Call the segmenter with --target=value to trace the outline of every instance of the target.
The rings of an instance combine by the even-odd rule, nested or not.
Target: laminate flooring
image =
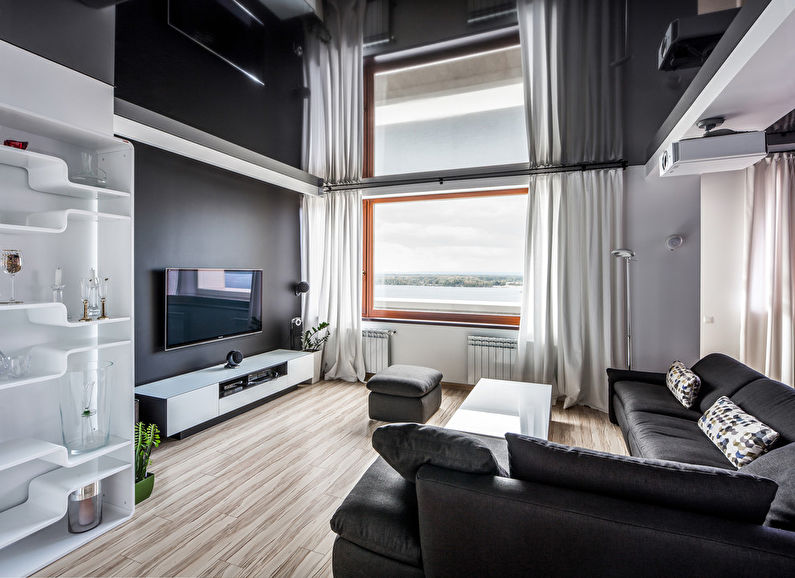
[[[150,470],[157,475],[153,496],[136,507],[134,518],[40,571],[39,576],[330,576],[333,535],[329,526],[330,516],[376,456],[370,444],[371,433],[382,423],[367,419],[367,389],[361,384],[331,381],[301,388],[260,407],[180,441],[168,440],[153,452]],[[625,447],[619,428],[609,423],[606,414],[582,406],[564,410],[553,407],[550,440],[626,455]],[[464,389],[445,387],[442,406],[428,424],[444,425],[469,393]]]

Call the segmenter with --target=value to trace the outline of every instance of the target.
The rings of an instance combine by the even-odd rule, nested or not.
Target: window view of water
[[[376,276],[374,284],[374,299],[376,308],[400,310],[417,310],[473,313],[517,314],[521,303],[522,287],[522,275],[486,274],[446,274],[384,274]]]
[[[402,299],[411,300],[415,299],[449,301],[467,301],[513,303],[520,304],[522,292],[522,286],[470,287],[423,286],[401,285],[380,285],[376,284],[374,290],[376,299]]]

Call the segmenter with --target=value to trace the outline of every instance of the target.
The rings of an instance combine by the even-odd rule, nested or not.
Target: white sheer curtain
[[[795,333],[793,322],[795,315],[795,278],[792,273],[795,268],[795,202],[795,153],[783,153],[770,155],[746,171],[746,267],[744,313],[742,327],[741,360],[771,377],[795,386]]]
[[[619,169],[550,173],[531,177],[529,191],[524,285],[517,364],[524,380],[552,383],[554,397],[565,396],[564,407],[580,403],[607,410],[606,367],[620,363],[621,325],[620,301],[623,296],[618,268],[610,254],[622,241],[623,175]],[[610,65],[618,56],[621,15],[620,3],[613,0],[518,0],[530,165],[550,167],[615,160],[622,157],[622,128],[620,112],[620,69]]]
[[[553,384],[553,397],[565,396],[564,408],[579,403],[603,410],[607,408],[605,368],[617,364],[616,353],[621,351],[620,313],[621,278],[609,251],[620,244],[622,228],[623,176],[620,169],[609,169],[538,175],[531,177],[528,202],[528,232],[526,241],[523,300],[519,334],[519,366],[524,380]]]
[[[305,75],[310,94],[305,118],[304,141],[304,169],[333,184],[358,182],[362,175],[363,98],[362,43],[365,0],[327,0],[325,4],[325,30],[308,32],[305,53]],[[320,197],[304,196],[302,212],[302,274],[311,287],[304,301],[303,315],[304,323],[313,326],[322,321],[330,322],[332,334],[324,349],[323,364],[326,378],[363,381],[365,374],[361,340],[362,202],[360,190],[329,193]]]

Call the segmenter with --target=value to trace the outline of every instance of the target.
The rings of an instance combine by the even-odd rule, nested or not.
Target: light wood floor
[[[333,536],[328,523],[335,509],[376,456],[370,444],[371,432],[382,423],[367,419],[366,388],[360,384],[325,382],[301,389],[182,441],[167,441],[154,452],[150,469],[157,474],[153,496],[137,507],[133,519],[44,569],[41,576],[330,576]],[[550,440],[618,453],[627,453],[620,432],[601,412],[581,407],[565,410],[553,408]],[[444,426],[469,391],[445,387],[442,408],[428,423]]]

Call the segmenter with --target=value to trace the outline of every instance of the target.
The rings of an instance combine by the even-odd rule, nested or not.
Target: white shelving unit
[[[55,234],[65,232],[70,220],[96,222],[104,219],[122,221],[129,221],[131,217],[120,215],[75,209],[66,209],[68,210],[50,211],[30,214],[25,219],[25,225],[0,223],[0,233],[4,232],[20,234]]]
[[[133,149],[130,142],[0,102],[0,138],[30,141],[28,151],[0,146],[0,249],[21,249],[24,268],[16,277],[16,294],[23,304],[0,304],[0,351],[8,355],[30,354],[31,366],[26,376],[0,378],[0,508],[0,576],[28,575],[130,518],[134,510],[133,475],[133,258]],[[59,396],[62,375],[88,361],[113,361],[109,383],[111,399],[111,439],[106,446],[85,454],[70,457],[60,435]],[[82,534],[69,534],[66,520],[67,496],[78,487],[103,479],[103,520],[97,528]],[[110,320],[77,322],[82,313],[78,281],[94,267],[100,276],[110,278],[111,288],[107,303]],[[107,188],[91,186],[70,181],[70,175],[79,174],[83,155],[91,153],[107,176]],[[63,269],[64,304],[50,302],[54,271],[59,266]],[[0,273],[0,301],[8,298],[9,277]]]

